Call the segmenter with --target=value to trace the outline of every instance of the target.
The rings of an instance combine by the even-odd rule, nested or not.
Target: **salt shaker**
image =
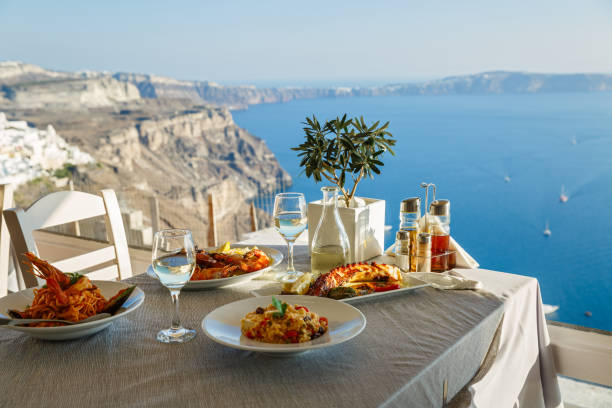
[[[400,231],[405,231],[408,233],[409,245],[409,252],[410,258],[408,271],[412,272],[416,271],[417,235],[419,231],[420,207],[420,198],[416,197],[404,199],[401,203],[400,210]]]
[[[396,265],[404,272],[410,272],[411,258],[411,251],[411,246],[410,235],[409,231],[401,230],[396,233],[395,254],[395,261]]]
[[[416,270],[419,272],[431,272],[431,235],[427,233],[419,233],[418,236],[417,259],[417,265]]]

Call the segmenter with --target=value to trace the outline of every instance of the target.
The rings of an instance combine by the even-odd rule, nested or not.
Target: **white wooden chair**
[[[21,271],[20,288],[37,286],[40,282],[29,271],[24,253],[29,251],[39,255],[34,239],[33,232],[41,229],[73,222],[98,216],[105,216],[107,233],[110,245],[94,251],[52,263],[56,267],[64,272],[76,272],[85,273],[91,279],[123,279],[131,277],[132,273],[126,237],[121,215],[115,192],[110,189],[104,189],[97,195],[76,191],[62,191],[49,194],[39,199],[26,210],[15,208],[4,210],[3,213],[5,218]]]
[[[6,296],[8,294],[9,280],[9,273],[11,256],[10,249],[10,239],[8,229],[2,215],[2,209],[13,207],[13,186],[10,184],[0,184],[0,297]]]

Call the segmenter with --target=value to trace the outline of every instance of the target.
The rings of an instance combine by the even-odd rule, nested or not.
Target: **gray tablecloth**
[[[507,406],[477,404],[479,382],[469,384],[479,369],[506,310],[503,326],[508,319],[507,307],[518,293],[530,287],[538,287],[534,279],[489,271],[469,271],[471,277],[477,277],[498,296],[470,291],[440,291],[425,287],[405,295],[355,303],[367,318],[367,326],[363,333],[347,343],[291,357],[279,358],[224,347],[207,338],[199,328],[203,317],[218,306],[250,296],[249,291],[267,284],[261,280],[223,289],[203,291],[183,291],[180,295],[183,324],[199,329],[197,337],[189,343],[180,345],[163,345],[155,340],[156,331],[169,325],[171,310],[169,291],[144,274],[128,279],[146,292],[146,301],[140,309],[116,322],[106,330],[88,338],[64,342],[39,341],[9,330],[0,330],[0,406],[109,406],[171,406],[235,407],[334,406],[371,407],[375,406],[442,407],[443,383],[447,379],[449,400],[463,388],[469,397],[466,403],[476,406]],[[538,366],[538,373],[528,372],[518,383],[539,385],[540,400],[531,406],[543,406],[542,382],[531,377],[548,374]],[[306,246],[296,246],[296,263],[299,267],[308,263]],[[529,349],[538,349],[538,339],[530,337],[527,342],[536,343]],[[515,397],[519,402],[525,387],[519,387]],[[507,371],[506,376],[523,376],[522,372]],[[494,379],[489,386],[501,386]]]

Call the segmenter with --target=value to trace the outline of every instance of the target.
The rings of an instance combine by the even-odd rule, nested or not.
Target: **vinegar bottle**
[[[450,269],[448,264],[450,233],[450,200],[436,200],[431,203],[429,211],[430,215],[430,227],[432,236],[431,241],[431,254],[432,258],[431,265],[432,272],[442,272]]]
[[[345,230],[337,209],[338,191],[337,187],[324,187],[320,189],[323,193],[323,198],[321,202],[323,206],[323,211],[314,234],[311,247],[311,270],[315,277],[321,274],[326,273],[335,267],[349,263],[350,259],[350,250],[348,237]]]

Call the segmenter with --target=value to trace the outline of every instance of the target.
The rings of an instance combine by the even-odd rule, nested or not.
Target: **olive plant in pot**
[[[372,178],[380,173],[383,166],[382,158],[386,152],[394,154],[392,148],[397,142],[388,130],[389,122],[382,125],[377,121],[369,126],[362,116],[348,119],[346,115],[327,121],[322,125],[314,115],[306,120],[304,130],[305,138],[304,142],[291,150],[297,151],[304,174],[318,182],[325,180],[336,186],[341,194],[338,205],[339,214],[349,239],[352,262],[358,262],[382,254],[384,245],[385,200],[356,197],[357,185],[366,177]],[[313,234],[323,211],[320,201],[308,203],[309,244],[312,244]]]

